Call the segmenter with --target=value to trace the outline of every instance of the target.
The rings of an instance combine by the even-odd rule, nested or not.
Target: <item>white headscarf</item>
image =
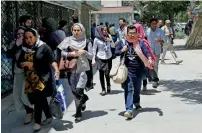
[[[76,23],[72,26],[71,30],[73,31],[74,26],[79,26],[81,29],[81,36],[80,38],[76,38],[73,36],[68,37],[63,40],[58,46],[59,49],[63,50],[68,48],[69,47],[70,47],[77,50],[80,49],[84,49],[86,46],[86,37],[85,30],[84,26],[80,23]]]
[[[26,46],[28,45],[26,44],[22,46],[22,50],[29,53],[34,53],[36,49],[46,43],[44,43],[44,42],[40,40],[40,36],[36,30],[32,28],[30,29],[36,33],[36,37],[37,39],[35,44],[33,45],[35,46],[30,47]]]

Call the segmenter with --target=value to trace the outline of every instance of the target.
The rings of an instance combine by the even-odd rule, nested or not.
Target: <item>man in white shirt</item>
[[[117,46],[119,41],[123,39],[126,35],[127,33],[126,20],[122,18],[120,18],[119,21],[119,27],[117,31],[117,41],[115,42],[115,46]]]
[[[183,61],[181,60],[178,61],[176,60],[177,56],[175,52],[174,53],[173,40],[173,31],[171,27],[170,26],[171,22],[170,20],[166,20],[165,22],[165,26],[164,26],[161,28],[165,34],[167,42],[166,40],[165,44],[166,42],[166,45],[163,45],[163,52],[161,60],[161,64],[165,64],[165,63],[164,61],[167,50],[170,50],[173,57],[177,64],[181,63]]]

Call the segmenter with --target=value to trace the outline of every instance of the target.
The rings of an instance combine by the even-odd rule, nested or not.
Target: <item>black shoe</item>
[[[81,110],[84,111],[85,111],[86,107],[86,104],[83,104]]]
[[[137,105],[136,108],[137,111],[141,111],[142,109],[143,108],[139,105]]]
[[[103,96],[107,95],[106,94],[106,91],[104,89],[100,94]]]
[[[111,91],[111,86],[108,86],[107,89],[107,93],[110,93]]]
[[[81,121],[82,121],[82,117],[76,117],[75,119],[75,123],[77,123]]]

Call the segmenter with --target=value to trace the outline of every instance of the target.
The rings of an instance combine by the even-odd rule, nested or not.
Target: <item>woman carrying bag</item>
[[[86,102],[89,98],[85,93],[84,95],[84,90],[86,86],[87,78],[86,71],[90,70],[89,62],[88,59],[92,59],[93,57],[92,50],[85,50],[87,43],[85,31],[85,29],[82,24],[78,23],[75,23],[72,27],[72,36],[66,38],[60,43],[55,52],[55,56],[53,66],[55,68],[56,72],[56,77],[59,77],[58,73],[59,75],[60,73],[60,79],[65,89],[70,85],[74,98],[76,105],[75,123],[76,122],[78,122],[82,120],[82,111],[84,111],[86,107]],[[89,42],[88,46],[91,44],[91,48],[93,47],[92,46],[91,42]],[[57,68],[59,65],[59,69]]]
[[[102,89],[101,95],[103,96],[106,95],[105,79],[106,79],[107,85],[107,92],[110,93],[111,89],[110,78],[109,74],[112,67],[112,48],[115,48],[113,40],[111,38],[111,34],[110,36],[107,32],[107,27],[105,26],[100,26],[96,28],[95,35],[96,38],[94,39],[93,50],[94,58],[93,56],[92,64],[93,66],[97,65],[99,71],[100,81]]]

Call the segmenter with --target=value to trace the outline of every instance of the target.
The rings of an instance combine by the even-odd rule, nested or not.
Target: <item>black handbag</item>
[[[52,97],[52,98],[49,105],[50,112],[52,115],[54,117],[58,119],[62,119],[63,117],[63,111],[62,110],[60,101],[55,97]]]

